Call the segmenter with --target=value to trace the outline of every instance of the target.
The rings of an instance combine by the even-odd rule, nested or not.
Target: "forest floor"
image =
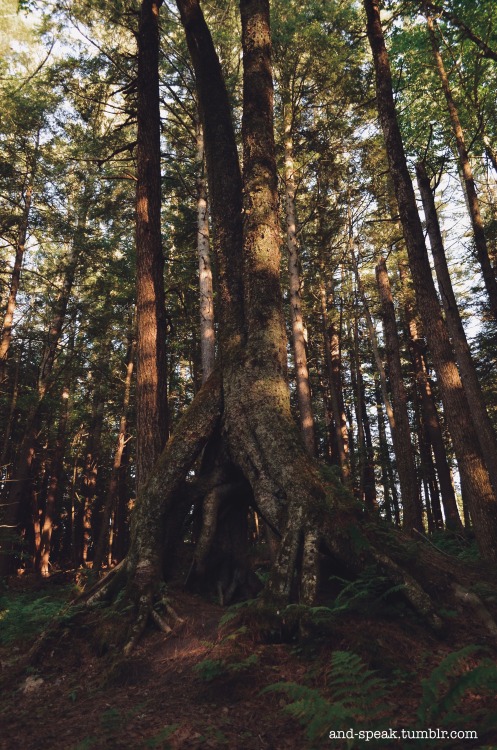
[[[5,750],[82,750],[168,748],[225,748],[236,750],[285,750],[289,748],[417,748],[447,748],[497,748],[497,731],[482,733],[486,721],[497,714],[495,691],[495,649],[476,625],[469,641],[467,630],[453,627],[443,640],[430,633],[405,607],[368,607],[368,613],[350,608],[298,641],[280,642],[274,633],[261,634],[235,620],[219,626],[227,611],[213,601],[183,593],[173,595],[174,605],[185,621],[177,633],[168,637],[151,629],[127,660],[95,638],[91,617],[105,617],[105,610],[62,625],[48,641],[35,663],[26,666],[25,655],[36,639],[37,618],[43,610],[55,612],[70,590],[51,581],[13,580],[8,589],[0,592],[0,749]],[[387,739],[385,735],[376,741],[329,739],[329,731],[377,731],[381,732],[438,728],[477,731],[480,739]],[[486,652],[467,650],[456,656],[449,656],[470,642],[487,648],[488,665],[477,667]],[[263,692],[267,686],[291,681],[293,688]],[[116,624],[109,616],[107,626],[110,633]],[[290,715],[293,689],[293,701],[300,698]]]

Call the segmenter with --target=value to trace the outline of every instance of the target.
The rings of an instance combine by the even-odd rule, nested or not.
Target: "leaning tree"
[[[247,511],[251,505],[264,520],[272,553],[271,571],[260,600],[277,612],[295,598],[305,605],[315,601],[318,591],[320,558],[324,554],[354,574],[373,564],[400,586],[409,602],[435,629],[443,625],[432,596],[442,590],[459,597],[474,573],[425,544],[415,544],[367,513],[344,487],[324,476],[319,464],[308,455],[291,414],[287,373],[287,350],[280,284],[280,235],[273,122],[273,90],[268,0],[240,0],[243,55],[243,176],[240,169],[228,95],[216,52],[198,0],[176,0],[194,68],[204,135],[218,281],[219,353],[215,369],[184,414],[139,493],[133,519],[130,549],[126,559],[85,595],[88,605],[116,598],[134,612],[125,650],[131,651],[150,617],[168,632],[176,615],[166,601],[160,613],[161,582],[168,572],[193,505],[201,520],[188,581],[207,586],[222,564],[228,572],[225,591],[251,591],[252,581],[248,554]],[[142,0],[157,20],[160,1]]]

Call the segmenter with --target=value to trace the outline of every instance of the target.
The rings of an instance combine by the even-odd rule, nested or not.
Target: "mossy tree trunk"
[[[279,276],[280,254],[276,164],[273,131],[273,99],[268,0],[240,0],[244,59],[243,126],[244,165],[242,214],[242,184],[227,94],[218,60],[198,0],[177,0],[194,66],[204,130],[217,264],[220,270],[220,354],[216,368],[195,396],[139,493],[133,518],[130,550],[127,558],[87,595],[88,604],[96,603],[125,587],[125,606],[134,602],[135,612],[125,651],[130,652],[150,617],[167,634],[178,617],[167,600],[162,599],[163,613],[157,609],[164,569],[194,503],[203,512],[192,575],[197,584],[209,576],[209,554],[213,544],[226,550],[229,563],[233,550],[224,537],[231,530],[242,547],[230,562],[243,565],[247,504],[251,504],[273,533],[276,552],[261,601],[279,610],[295,598],[308,605],[315,601],[318,587],[319,553],[325,550],[357,573],[367,564],[376,564],[405,589],[407,600],[436,628],[441,624],[431,600],[409,571],[401,567],[402,549],[385,546],[385,535],[375,521],[358,530],[368,513],[347,491],[334,483],[324,482],[318,464],[309,455],[291,415],[286,366],[286,341]],[[232,572],[222,591],[230,598],[236,587],[246,583]],[[203,459],[194,481],[187,479],[203,451]]]

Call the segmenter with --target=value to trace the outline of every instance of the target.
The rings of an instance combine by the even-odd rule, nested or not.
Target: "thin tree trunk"
[[[356,465],[357,493],[359,498],[364,502],[364,477],[366,458],[366,452],[363,415],[363,405],[360,392],[359,379],[360,366],[358,316],[356,307],[356,311],[353,321],[353,328],[349,338],[351,346],[350,355],[350,372],[355,414],[357,429],[357,439],[356,452],[357,456]]]
[[[321,308],[324,344],[328,377],[328,382],[336,442],[338,453],[338,462],[341,470],[342,480],[345,485],[349,485],[351,480],[351,472],[349,456],[349,439],[346,416],[344,407],[341,377],[341,363],[339,339],[335,326],[328,316],[328,300],[329,296],[326,292],[325,286],[322,281],[320,287]]]
[[[361,402],[361,411],[363,426],[365,449],[363,473],[363,480],[364,502],[366,507],[371,511],[376,511],[378,507],[376,491],[374,454],[371,431],[371,425],[367,408],[365,384],[360,365],[357,374],[359,395]]]
[[[435,24],[430,14],[426,10],[428,32],[438,73],[440,78],[448,109],[456,142],[460,165],[463,177],[463,187],[465,191],[473,232],[476,254],[481,267],[484,282],[493,316],[497,320],[497,280],[490,261],[485,233],[471,165],[457,108],[453,97],[448,78],[440,52],[435,30]]]
[[[119,563],[125,556],[129,545],[130,527],[128,520],[130,495],[128,484],[128,468],[129,442],[126,442],[124,446],[121,461],[121,465],[118,475],[118,492],[116,508],[114,516],[112,545],[109,550],[109,555],[111,559],[109,565],[114,560]]]
[[[481,447],[494,489],[497,493],[497,441],[494,429],[487,411],[483,394],[468,342],[466,336],[453,289],[447,262],[434,199],[424,163],[417,163],[416,168],[417,180],[422,200],[439,289],[445,313],[447,325],[454,349],[460,373],[473,419],[480,441]]]
[[[390,493],[390,486],[388,472],[389,452],[385,426],[382,397],[381,387],[378,374],[375,374],[374,383],[375,381],[375,395],[377,416],[379,449],[378,453],[382,480],[383,492],[383,502],[385,514],[388,521],[393,521],[392,510],[393,508]]]
[[[364,0],[368,22],[367,29],[375,66],[378,109],[408,253],[418,306],[436,371],[448,425],[451,433],[460,471],[462,487],[469,505],[476,537],[482,557],[497,560],[497,503],[481,451],[462,383],[454,363],[450,342],[433,281],[421,223],[417,209],[413,186],[410,178],[394,104],[391,73],[380,18],[378,0]]]
[[[41,536],[39,553],[37,557],[37,566],[40,573],[43,577],[49,576],[49,567],[51,548],[51,540],[55,517],[60,478],[63,466],[66,443],[66,433],[68,417],[68,403],[69,395],[65,387],[62,393],[62,404],[56,440],[55,448],[50,471],[50,475],[43,522],[41,529]]]
[[[168,437],[166,362],[166,330],[164,276],[164,263],[161,234],[161,182],[160,137],[159,62],[159,0],[142,0],[139,19],[138,36],[137,123],[136,253],[137,257],[137,390],[136,396],[137,414],[136,480],[138,489],[143,486]]]
[[[388,391],[388,385],[386,371],[380,354],[377,336],[375,327],[363,285],[360,276],[354,252],[352,249],[351,257],[354,269],[358,291],[361,297],[363,309],[376,367],[379,375],[381,391],[383,401],[388,419],[392,438],[395,431],[395,419],[393,410]]]
[[[37,166],[39,142],[39,131],[36,138],[30,176],[24,196],[24,205],[17,238],[14,264],[11,279],[8,299],[2,327],[0,342],[0,388],[5,380],[8,356],[12,335],[13,320],[16,307],[17,296],[19,288],[22,264],[24,256],[32,202],[33,184]]]
[[[404,512],[403,516],[404,528],[410,534],[414,531],[423,532],[422,515],[418,487],[418,482],[413,452],[407,405],[407,395],[403,378],[400,351],[400,344],[397,329],[395,311],[385,259],[381,257],[376,266],[376,277],[381,305],[386,357],[388,364],[395,422],[395,430],[393,435],[395,452],[401,488],[401,494]]]
[[[8,469],[6,463],[9,452],[10,442],[13,426],[19,392],[19,381],[21,365],[22,352],[22,348],[20,348],[17,356],[9,408],[7,418],[5,422],[5,426],[0,459],[0,471],[3,472],[5,468],[5,478],[8,479],[11,473]]]
[[[214,316],[213,285],[210,252],[207,188],[205,169],[205,159],[203,129],[199,122],[197,132],[197,243],[199,267],[200,321],[200,333],[202,384],[206,381],[214,369],[215,359],[215,339]]]
[[[310,455],[316,456],[316,441],[307,356],[304,324],[302,310],[299,250],[297,235],[295,196],[296,192],[295,183],[295,171],[293,153],[292,118],[290,105],[287,101],[284,112],[285,172],[284,186],[285,193],[286,234],[288,257],[289,285],[289,297],[291,317],[293,349],[295,364],[296,386],[301,428],[306,448]]]
[[[97,382],[94,395],[87,445],[86,446],[84,467],[81,479],[82,515],[83,534],[79,560],[84,566],[88,564],[90,546],[94,538],[92,528],[94,519],[95,501],[98,489],[97,484],[99,469],[101,446],[101,437],[105,405],[101,382]]]
[[[112,541],[108,539],[113,512],[117,509],[119,489],[119,481],[128,425],[128,415],[134,359],[134,345],[132,338],[135,332],[131,332],[126,359],[126,376],[124,386],[123,402],[117,443],[107,495],[103,510],[100,532],[95,551],[93,566],[93,570],[100,570],[104,559],[107,542],[112,550]]]
[[[423,484],[425,489],[426,507],[427,518],[429,523],[428,529],[431,533],[435,528],[443,529],[444,525],[440,502],[440,494],[436,476],[428,430],[422,416],[422,408],[419,395],[415,387],[413,400],[420,461],[419,472]]]
[[[407,279],[407,268],[402,261],[399,265],[399,273],[402,285],[405,302],[404,306],[405,316],[409,334],[409,344],[416,381],[421,402],[422,420],[433,450],[447,529],[462,531],[462,525],[458,511],[451,471],[449,464],[435,399],[428,371],[425,352],[427,346],[418,331],[419,326],[412,294],[408,288]]]
[[[70,298],[81,247],[80,242],[86,221],[86,208],[83,204],[83,213],[80,219],[64,274],[62,286],[57,299],[54,312],[43,351],[38,372],[36,400],[28,411],[24,435],[22,440],[10,490],[7,496],[8,503],[6,524],[11,528],[25,524],[29,524],[31,496],[32,465],[36,452],[36,440],[40,428],[41,412],[45,397],[49,388],[58,345]],[[11,555],[3,553],[0,557],[0,570],[12,571],[13,560]]]

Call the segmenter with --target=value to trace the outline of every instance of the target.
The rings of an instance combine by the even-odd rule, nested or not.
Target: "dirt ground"
[[[326,692],[330,660],[334,651],[348,650],[361,655],[368,667],[377,671],[393,688],[388,701],[397,726],[412,727],[421,696],[420,680],[427,677],[435,666],[464,639],[455,631],[442,641],[408,618],[391,620],[352,614],[336,625],[326,636],[310,637],[304,642],[271,643],[236,623],[219,628],[219,620],[227,612],[215,603],[181,592],[174,597],[174,605],[186,622],[176,634],[167,638],[151,629],[127,661],[120,654],[95,642],[91,620],[62,629],[46,645],[35,663],[21,670],[19,665],[30,643],[0,648],[0,749],[5,750],[82,750],[168,748],[227,748],[235,750],[284,750],[292,748],[369,748],[373,743],[350,744],[325,738],[312,744],[297,720],[283,711],[289,700],[282,692],[262,692],[266,686],[283,681],[291,681]],[[497,747],[497,740],[487,735],[484,743],[466,742],[432,744],[441,748]],[[485,712],[497,711],[497,701],[486,698]],[[403,747],[402,743],[384,743],[376,747]],[[482,701],[479,695],[469,696],[469,702]],[[116,623],[110,618],[107,626],[111,632]],[[413,741],[409,747],[422,748]]]

